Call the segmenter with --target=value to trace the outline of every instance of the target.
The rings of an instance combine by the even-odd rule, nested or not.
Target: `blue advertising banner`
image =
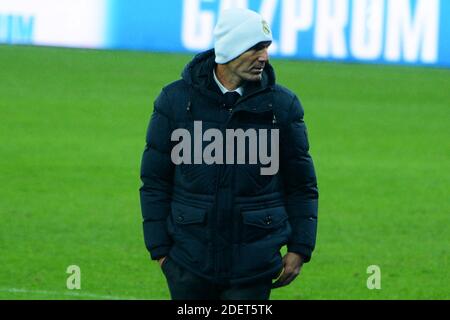
[[[0,43],[143,50],[173,52],[199,52],[213,47],[213,30],[220,11],[230,7],[246,7],[260,13],[272,28],[274,41],[270,49],[271,56],[294,59],[397,64],[450,67],[450,0],[181,0],[159,1],[137,0],[0,0]]]
[[[131,1],[112,0],[110,4],[107,46],[111,48],[140,49],[157,51],[194,52],[205,50],[213,46],[213,29],[220,11],[231,6],[246,7],[261,13],[272,29],[275,41],[271,47],[271,56],[299,59],[314,59],[332,61],[352,61],[372,63],[387,63],[438,66],[450,67],[450,1],[444,0],[220,0]]]

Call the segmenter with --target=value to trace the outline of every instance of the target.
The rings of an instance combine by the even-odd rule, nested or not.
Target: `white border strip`
[[[83,297],[95,299],[108,300],[139,300],[138,298],[132,297],[122,297],[106,295],[101,295],[92,293],[84,292],[61,292],[53,291],[37,290],[33,290],[14,288],[0,288],[0,292],[17,293],[27,293],[41,295],[54,295],[59,296],[57,295],[76,297]]]

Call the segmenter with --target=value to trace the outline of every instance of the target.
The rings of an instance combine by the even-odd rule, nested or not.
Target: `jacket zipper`
[[[214,229],[212,243],[213,241],[213,255],[214,253],[213,262],[214,274],[219,275],[218,257],[217,250],[217,237],[215,236],[217,233],[217,229],[219,228],[217,214],[214,215]],[[217,202],[219,187],[225,164],[221,164],[223,165],[219,165],[217,178],[216,185],[216,199],[214,209],[217,213]],[[228,110],[229,114],[228,118],[221,129],[223,135],[233,117],[233,115],[240,111],[245,110],[241,108],[242,109],[236,108],[237,109],[230,108]],[[259,93],[261,93],[267,90],[271,90],[271,88],[263,88],[252,93],[246,96],[240,98],[236,101],[236,105]],[[237,227],[237,223],[235,218],[233,224],[233,228],[232,232],[234,233]],[[246,110],[253,113],[260,113],[264,111],[256,112],[253,110]]]

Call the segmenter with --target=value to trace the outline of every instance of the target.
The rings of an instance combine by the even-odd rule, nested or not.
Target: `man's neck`
[[[230,91],[234,91],[235,90],[243,84],[242,82],[243,82],[241,78],[231,73],[226,66],[219,64],[217,64],[215,70],[216,75],[218,80],[220,81],[222,85]]]

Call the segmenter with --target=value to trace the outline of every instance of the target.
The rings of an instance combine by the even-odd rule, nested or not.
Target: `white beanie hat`
[[[217,23],[214,30],[214,36],[215,62],[219,64],[224,64],[234,59],[258,43],[268,41],[272,41],[272,34],[269,26],[258,13],[247,9],[233,8],[221,12]]]

